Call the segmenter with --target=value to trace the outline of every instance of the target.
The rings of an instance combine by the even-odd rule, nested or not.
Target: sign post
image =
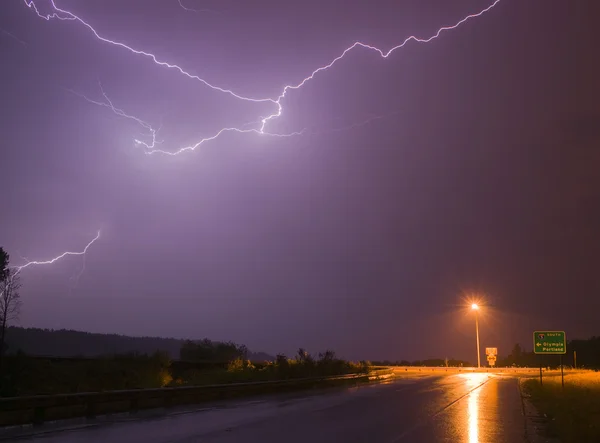
[[[562,355],[566,353],[566,335],[564,331],[534,331],[533,335],[534,349],[534,354],[560,355],[561,377],[561,384],[564,389],[564,374],[562,362]],[[542,367],[540,362],[540,384],[542,384]]]
[[[494,366],[495,366],[496,361],[498,352],[496,347],[486,347],[485,352],[486,350],[486,355],[488,362],[489,366],[493,367]]]
[[[560,359],[561,373],[561,382],[562,388],[564,391],[564,377],[563,366],[563,362],[562,355],[560,355]]]

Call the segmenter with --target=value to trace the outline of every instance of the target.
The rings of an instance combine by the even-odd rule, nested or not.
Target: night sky
[[[147,154],[133,139],[149,140],[139,124],[83,99],[103,101],[101,86],[116,107],[159,128],[160,149],[172,152],[228,127],[242,127],[276,111],[274,104],[241,101],[118,47],[98,41],[87,27],[74,21],[43,20],[21,0],[2,0],[0,7],[0,175],[1,181],[0,242],[16,265],[79,250],[101,230],[101,237],[83,257],[68,257],[51,265],[24,268],[20,325],[128,334],[235,340],[259,351],[293,353],[300,345],[314,352],[330,348],[345,358],[390,359],[440,357],[475,359],[474,317],[463,308],[468,293],[486,294],[481,323],[482,346],[496,346],[505,355],[516,341],[530,349],[533,329],[566,329],[568,339],[599,335],[600,281],[600,34],[595,30],[600,14],[597,0],[502,0],[490,11],[429,43],[409,43],[386,58],[360,47],[282,100],[283,116],[269,123],[269,132],[283,134],[304,130],[303,135],[286,138],[246,133],[228,133],[180,155]],[[55,0],[57,5],[85,19],[103,36],[155,54],[218,86],[254,98],[276,98],[286,84],[296,84],[358,40],[387,50],[412,35],[425,38],[492,4],[485,0],[301,0],[186,0],[187,11],[174,0]],[[51,11],[50,2],[36,0],[41,14]]]

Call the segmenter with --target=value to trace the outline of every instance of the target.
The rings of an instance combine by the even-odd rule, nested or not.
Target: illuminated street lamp
[[[480,367],[480,347],[479,338],[478,319],[478,315],[479,307],[477,303],[472,303],[471,308],[475,313],[476,332],[477,352],[477,364],[478,370]]]

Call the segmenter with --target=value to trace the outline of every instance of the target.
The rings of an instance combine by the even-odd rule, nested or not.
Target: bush
[[[233,373],[238,372],[253,371],[256,367],[248,360],[243,359],[239,357],[229,363],[227,368],[227,372]]]

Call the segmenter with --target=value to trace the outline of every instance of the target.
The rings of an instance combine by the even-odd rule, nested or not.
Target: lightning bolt
[[[115,107],[113,103],[104,90],[101,83],[99,82],[100,91],[105,101],[99,101],[91,99],[84,95],[70,89],[67,89],[68,91],[92,104],[109,108],[115,114],[120,117],[134,121],[148,131],[148,134],[151,139],[149,143],[144,142],[138,139],[134,140],[137,145],[142,145],[151,152],[157,144],[161,144],[161,141],[157,141],[156,137],[160,129],[154,129],[151,124],[135,116],[128,114],[120,108]]]
[[[256,125],[257,122],[248,123],[239,128],[234,127],[221,129],[219,132],[212,136],[204,138],[192,145],[183,147],[176,151],[167,151],[155,148],[157,144],[163,143],[155,138],[161,128],[154,129],[151,124],[135,116],[125,113],[122,109],[115,107],[113,103],[100,84],[100,88],[105,101],[99,101],[91,99],[84,95],[69,89],[68,91],[85,100],[93,104],[109,108],[116,115],[135,122],[147,130],[151,139],[149,143],[138,139],[134,139],[135,144],[145,148],[147,154],[155,154],[157,153],[174,156],[186,151],[193,151],[206,142],[214,140],[222,134],[227,132],[248,133],[253,133],[273,137],[290,137],[302,135],[308,131],[305,129],[298,131],[284,134],[272,133],[256,129],[243,129],[245,126]]]
[[[24,46],[27,46],[27,43],[12,33],[2,28],[0,28],[0,33],[8,36],[19,43]]]
[[[48,260],[42,261],[29,261],[23,265],[17,266],[10,266],[4,269],[7,270],[14,270],[14,272],[9,275],[10,280],[11,279],[18,275],[22,270],[35,265],[47,265],[52,264],[67,256],[83,256],[84,260],[88,249],[100,238],[100,231],[98,231],[96,236],[88,243],[82,251],[74,252],[68,251]],[[85,260],[83,266],[83,267],[77,278],[78,280],[85,269]],[[0,297],[5,293],[0,290]]]
[[[100,237],[100,231],[98,231],[96,235],[85,247],[82,251],[74,252],[68,251],[61,254],[53,258],[47,260],[41,261],[30,261],[22,265],[18,266],[11,266],[7,269],[14,269],[15,271],[14,275],[19,274],[22,270],[31,266],[40,265],[49,265],[54,263],[58,261],[67,256],[85,256],[88,250]]]
[[[184,5],[183,0],[178,0],[179,6],[186,11],[198,13],[199,12],[213,12],[215,13],[218,12],[210,9],[197,9],[188,7]]]
[[[488,6],[480,11],[466,16],[454,24],[441,27],[432,35],[426,38],[421,38],[413,35],[406,38],[399,44],[386,51],[371,45],[358,41],[345,49],[328,63],[315,69],[298,83],[286,85],[276,98],[260,98],[244,96],[224,87],[217,86],[204,79],[190,73],[180,66],[163,60],[158,56],[152,53],[132,47],[122,42],[113,40],[103,36],[89,23],[70,11],[58,7],[54,0],[49,0],[53,12],[46,14],[42,14],[37,7],[34,0],[23,0],[26,6],[31,9],[40,17],[48,21],[52,19],[75,21],[86,27],[97,39],[105,43],[119,47],[134,54],[148,58],[157,65],[169,69],[173,69],[192,80],[198,81],[211,89],[231,96],[239,100],[263,104],[270,104],[276,108],[272,113],[260,119],[255,128],[246,129],[234,127],[223,128],[213,135],[202,139],[196,143],[179,149],[175,151],[167,151],[155,148],[155,133],[147,123],[136,117],[125,114],[122,110],[115,108],[105,95],[106,102],[91,102],[111,108],[116,114],[136,121],[150,132],[152,136],[152,143],[146,143],[135,139],[136,144],[145,147],[147,153],[158,153],[170,155],[177,155],[187,151],[192,151],[206,142],[212,141],[224,134],[229,132],[262,134],[266,135],[286,137],[300,134],[304,131],[290,134],[273,134],[265,132],[267,125],[282,116],[283,110],[282,103],[288,92],[302,88],[306,83],[314,79],[316,75],[329,69],[353,50],[360,48],[375,52],[385,59],[412,41],[416,43],[428,43],[436,39],[444,32],[456,29],[468,21],[481,16],[496,6],[502,0],[496,0]],[[180,7],[185,8],[179,0]]]
[[[82,266],[80,270],[77,274],[78,275],[73,275],[70,280],[74,283],[73,284],[69,289],[69,293],[71,294],[73,289],[77,286],[81,277],[85,271],[86,269],[86,255],[83,255],[82,260]]]

